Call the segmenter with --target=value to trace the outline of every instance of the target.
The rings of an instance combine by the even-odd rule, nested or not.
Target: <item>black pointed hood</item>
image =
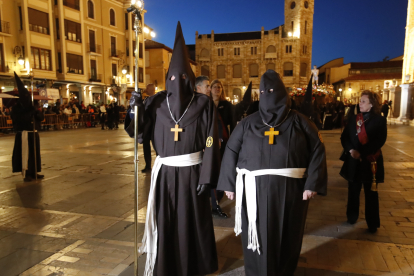
[[[169,100],[171,111],[176,120],[177,120],[181,117],[188,105],[193,95],[194,91],[195,76],[190,65],[188,52],[183,35],[180,22],[178,22],[176,32],[174,47],[167,75],[166,84],[167,96]]]
[[[252,82],[250,82],[248,87],[243,97],[243,102],[249,104],[251,103],[252,99]]]
[[[312,101],[313,97],[312,90],[312,83],[313,75],[311,75],[310,81],[309,81],[305,95],[304,100],[301,105],[300,110],[300,112],[306,116],[308,118],[312,116],[314,110],[313,109]]]
[[[289,112],[291,103],[289,96],[283,83],[279,75],[275,71],[271,70],[267,70],[261,78],[260,87],[260,94],[259,109],[260,115],[263,121],[268,124],[273,126],[282,123],[285,118]]]
[[[24,84],[21,80],[19,76],[14,71],[15,79],[16,83],[19,94],[19,99],[18,101],[26,108],[31,106],[32,105],[31,101],[31,97],[29,91],[25,88]]]

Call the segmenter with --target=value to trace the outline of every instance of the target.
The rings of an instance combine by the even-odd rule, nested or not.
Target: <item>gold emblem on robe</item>
[[[213,139],[210,135],[207,139],[206,144],[207,147],[211,147],[213,144]]]

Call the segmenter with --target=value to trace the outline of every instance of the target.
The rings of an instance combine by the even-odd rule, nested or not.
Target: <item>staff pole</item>
[[[134,254],[135,258],[134,267],[134,275],[138,276],[138,208],[139,204],[138,198],[139,194],[138,187],[139,182],[138,175],[139,171],[138,166],[139,162],[138,155],[138,113],[138,106],[134,106],[134,159],[135,165],[134,180],[134,214]],[[138,94],[139,89],[139,85],[138,73],[139,67],[138,63],[139,51],[139,35],[141,30],[140,21],[140,15],[141,14],[135,16],[135,23],[134,21],[136,43],[135,46],[135,77],[134,82],[135,86],[135,90]],[[139,13],[141,11],[138,9]]]
[[[36,144],[36,130],[35,125],[36,119],[35,114],[36,116],[36,110],[33,115],[33,132],[34,150],[34,166],[35,180],[37,183],[37,161]],[[35,108],[34,103],[34,73],[32,69],[30,69],[30,73],[29,73],[31,81],[31,92],[32,104],[33,108]]]

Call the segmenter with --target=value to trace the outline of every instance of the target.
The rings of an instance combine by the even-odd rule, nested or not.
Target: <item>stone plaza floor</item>
[[[113,275],[132,276],[133,255],[133,192],[134,188],[133,157],[133,140],[122,130],[103,131],[99,128],[41,132],[42,172],[46,177],[41,181],[25,183],[19,173],[12,174],[11,163],[14,135],[0,135],[0,276],[29,275]],[[386,177],[385,183],[379,186],[381,226],[376,234],[369,234],[364,219],[364,207],[360,211],[360,218],[355,225],[347,225],[345,213],[347,194],[347,182],[338,175],[342,162],[338,159],[342,149],[340,143],[340,130],[321,131],[326,146],[329,178],[328,194],[325,198],[318,196],[310,202],[301,256],[295,276],[368,275],[414,275],[414,127],[395,125],[389,127],[387,144],[383,147]],[[220,205],[232,218],[225,220],[214,218],[219,264],[219,269],[214,275],[244,275],[242,247],[240,237],[234,236],[234,202],[224,199]],[[139,174],[139,240],[141,240],[144,226],[150,174]],[[140,169],[144,166],[142,148],[140,154]],[[139,261],[141,272],[143,268],[143,256]],[[361,207],[365,205],[362,191],[361,196]]]

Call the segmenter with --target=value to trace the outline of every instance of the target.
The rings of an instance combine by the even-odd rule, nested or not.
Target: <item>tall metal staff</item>
[[[33,115],[33,132],[34,150],[34,166],[35,180],[37,183],[37,161],[36,144],[36,133],[35,122],[36,118],[35,117],[35,112]],[[29,74],[31,82],[31,91],[32,105],[34,108],[34,73],[32,69],[30,69],[30,73]]]
[[[135,259],[134,264],[134,275],[138,276],[138,171],[139,173],[138,166],[138,106],[134,106],[134,166],[134,255]],[[127,9],[128,13],[132,12],[135,16],[135,20],[134,24],[136,41],[135,50],[135,90],[137,92],[139,91],[138,82],[138,69],[139,47],[139,36],[142,32],[141,22],[142,20],[142,13],[144,8],[144,4],[143,0],[131,0],[131,6]]]

